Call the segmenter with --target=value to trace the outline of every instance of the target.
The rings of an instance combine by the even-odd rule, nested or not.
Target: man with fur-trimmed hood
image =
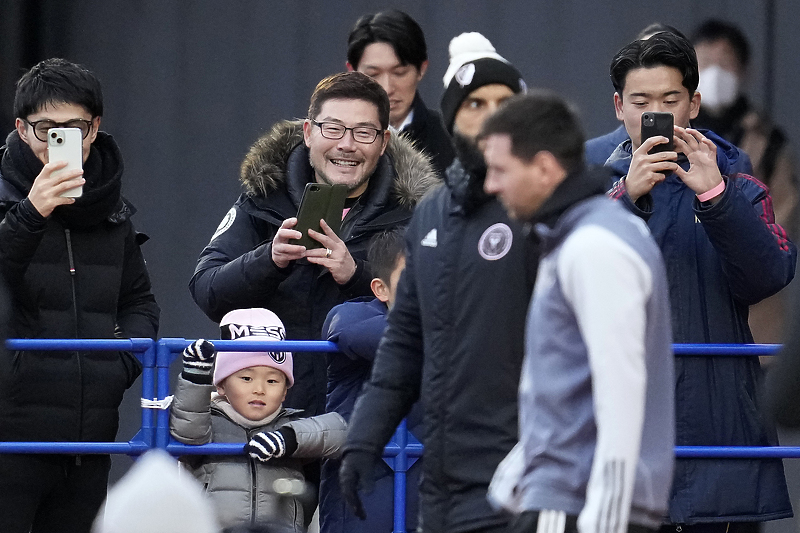
[[[319,83],[311,97],[308,118],[303,121],[282,121],[252,146],[240,169],[245,191],[226,215],[200,257],[189,288],[198,306],[215,322],[232,309],[264,306],[277,314],[286,325],[287,339],[318,340],[323,322],[331,307],[354,297],[371,294],[370,283],[373,276],[366,261],[366,246],[372,234],[409,222],[413,208],[425,192],[438,181],[429,160],[404,139],[389,134],[389,99],[379,84],[362,73],[351,72],[332,75]],[[323,222],[323,234],[309,229],[309,235],[323,246],[311,250],[291,242],[302,234],[293,229],[297,222],[296,214],[306,184],[313,182],[347,185],[348,195],[338,236]],[[325,412],[326,360],[317,353],[300,354],[295,358],[295,384],[286,399],[286,406],[304,409],[307,417]]]

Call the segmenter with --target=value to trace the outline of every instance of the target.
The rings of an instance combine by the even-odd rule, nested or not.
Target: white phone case
[[[76,169],[82,169],[82,142],[83,138],[80,128],[51,128],[48,132],[48,157],[50,162],[63,161],[67,161],[67,166],[59,170],[55,173]],[[82,194],[82,186],[79,186],[66,191],[60,196],[67,197],[80,197]]]

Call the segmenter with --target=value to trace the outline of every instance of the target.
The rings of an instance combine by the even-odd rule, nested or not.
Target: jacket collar
[[[484,192],[483,187],[487,170],[483,155],[474,143],[465,137],[455,132],[453,136],[453,144],[456,154],[456,158],[445,173],[445,181],[450,189],[455,204],[463,209],[467,214],[493,197]]]
[[[590,197],[604,195],[609,177],[608,171],[602,168],[596,168],[589,170],[585,169],[569,174],[556,188],[552,195],[547,199],[542,207],[535,213],[530,221],[533,224],[542,224],[551,228],[555,226],[561,216],[574,205]]]

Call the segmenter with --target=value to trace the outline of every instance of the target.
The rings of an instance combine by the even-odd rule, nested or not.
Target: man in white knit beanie
[[[482,190],[487,168],[474,140],[485,119],[503,100],[525,89],[520,73],[497,53],[489,41],[479,33],[466,33],[454,38],[450,46],[451,63],[445,81],[442,109],[446,127],[452,131],[457,156],[446,172],[445,186],[430,192],[417,207],[405,237],[408,244],[406,269],[397,286],[397,297],[372,368],[370,379],[365,383],[353,413],[339,476],[344,496],[357,513],[365,514],[357,491],[371,478],[372,470],[395,427],[418,397],[424,406],[425,446],[420,487],[420,530],[429,533],[507,533],[509,518],[491,508],[485,496],[494,470],[518,439],[517,392],[522,359],[524,323],[537,264],[522,232],[522,224],[509,219],[501,204]]]

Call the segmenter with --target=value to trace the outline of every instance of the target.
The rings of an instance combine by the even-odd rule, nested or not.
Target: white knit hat
[[[515,93],[526,92],[526,85],[519,71],[504,58],[498,54],[489,40],[478,32],[468,32],[460,35],[452,39],[449,46],[450,63],[443,79],[445,89],[441,102],[442,117],[446,127],[452,133],[455,116],[463,100],[476,89],[488,84],[502,84],[507,86]]]
[[[507,60],[497,53],[494,47],[488,39],[478,32],[465,32],[452,39],[449,45],[449,51],[450,63],[443,79],[444,87],[447,88],[458,69],[466,63],[483,58],[493,58],[506,63],[510,64]]]

